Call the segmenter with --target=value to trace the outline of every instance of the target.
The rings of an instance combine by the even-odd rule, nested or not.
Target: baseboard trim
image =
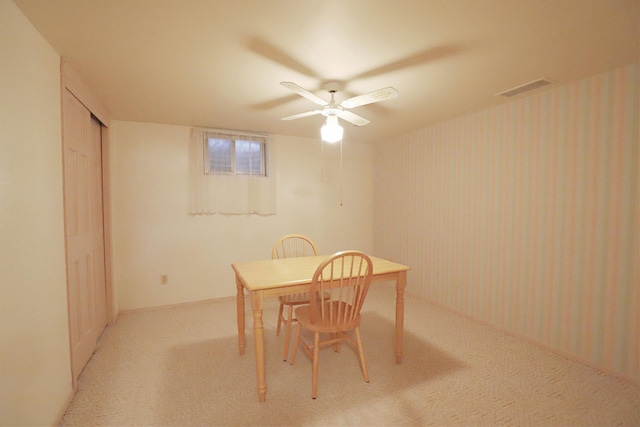
[[[581,358],[573,354],[558,349],[517,332],[473,316],[456,309],[422,296],[411,294],[411,296],[425,301],[438,307],[466,318],[470,320],[484,325],[530,343],[561,356],[590,367],[629,383],[636,386],[640,386],[640,379],[636,379],[625,374],[602,366],[587,360]]]
[[[232,299],[235,300],[237,296],[229,296],[227,297],[213,298],[209,299],[193,301],[184,302],[172,304],[157,306],[140,308],[132,309],[119,310],[118,317],[121,315],[126,314],[145,312],[176,308],[210,303],[220,302],[224,302]]]
[[[54,426],[58,426],[61,425],[62,420],[65,414],[75,395],[75,390],[72,388],[68,394],[63,404],[59,410],[56,417]]]

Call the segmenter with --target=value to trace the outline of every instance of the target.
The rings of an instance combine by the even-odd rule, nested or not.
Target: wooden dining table
[[[265,402],[267,389],[265,367],[263,316],[264,298],[304,292],[308,292],[313,275],[318,267],[329,255],[275,259],[233,263],[232,267],[236,275],[238,344],[240,356],[244,354],[246,346],[245,329],[245,289],[250,296],[253,319],[254,346],[256,366],[258,398],[260,402]],[[377,281],[395,281],[396,289],[396,322],[395,357],[396,363],[401,363],[402,359],[403,326],[404,318],[404,290],[406,286],[406,274],[410,267],[380,258],[370,257],[373,262],[372,282]]]

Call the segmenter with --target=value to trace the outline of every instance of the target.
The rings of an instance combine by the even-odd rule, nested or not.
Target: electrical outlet
[[[168,275],[164,274],[160,276],[160,282],[163,286],[164,285],[168,284]]]

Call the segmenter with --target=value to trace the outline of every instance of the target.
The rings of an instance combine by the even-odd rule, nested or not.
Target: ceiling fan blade
[[[370,123],[370,121],[360,116],[349,111],[344,111],[344,110],[337,114],[339,115],[337,116],[352,124],[356,126],[363,126],[369,123]]]
[[[346,108],[352,108],[373,103],[395,98],[399,95],[396,89],[392,87],[387,87],[366,94],[350,98],[342,102],[341,105]]]
[[[327,101],[310,92],[298,85],[294,83],[290,82],[281,82],[280,84],[285,87],[301,96],[302,96],[319,105],[323,106],[328,105]]]
[[[323,111],[319,110],[314,110],[312,111],[311,111],[281,118],[281,120],[292,120],[319,114]]]

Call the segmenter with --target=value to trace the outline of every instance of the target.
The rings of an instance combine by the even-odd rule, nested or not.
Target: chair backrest
[[[359,315],[371,282],[373,267],[371,259],[365,254],[359,251],[343,251],[333,255],[319,265],[313,277],[310,289],[311,294],[319,295],[317,299],[311,299],[310,306],[312,323],[320,323],[338,329],[348,329],[358,325]]]
[[[307,256],[314,256],[318,255],[317,247],[308,237],[298,234],[289,234],[281,237],[274,245],[272,251],[272,259],[289,258]]]

